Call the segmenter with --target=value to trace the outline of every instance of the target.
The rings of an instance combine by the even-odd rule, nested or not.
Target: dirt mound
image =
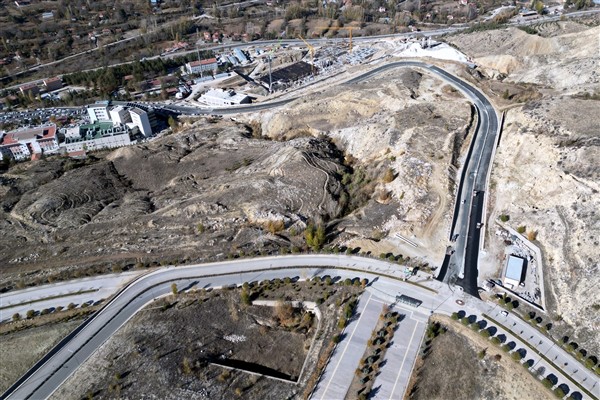
[[[364,186],[368,192],[368,197],[337,226],[345,232],[345,244],[356,245],[375,252],[375,246],[388,245],[391,249],[405,246],[394,237],[397,233],[416,238],[430,253],[414,253],[414,248],[406,248],[406,254],[427,256],[429,262],[436,263],[443,257],[445,228],[450,220],[449,206],[452,202],[453,188],[452,172],[456,154],[460,151],[470,117],[470,109],[462,97],[450,90],[438,80],[417,70],[399,69],[356,85],[339,87],[320,94],[306,96],[288,106],[282,111],[264,113],[262,120],[262,132],[276,140],[301,135],[324,136],[330,138],[346,154],[346,162],[354,168],[356,177],[345,179],[348,187]],[[381,238],[387,235],[388,239],[377,245],[361,239]],[[393,171],[393,179],[383,179],[387,170]]]
[[[536,28],[552,33],[547,37],[529,33],[517,28],[510,28],[502,30],[492,30],[450,37],[448,41],[470,56],[491,75],[506,74],[510,81],[535,83],[560,88],[569,88],[575,86],[594,85],[600,83],[600,74],[597,68],[600,58],[597,51],[600,27],[588,28],[582,25],[551,23]]]
[[[110,269],[110,262],[132,265],[148,257],[150,261],[196,260],[241,251],[271,251],[281,246],[290,247],[289,236],[277,234],[293,227],[298,242],[307,221],[336,219],[343,212],[338,202],[342,188],[339,179],[346,169],[341,163],[341,154],[329,141],[307,137],[281,142],[251,138],[249,129],[232,121],[209,125],[203,121],[186,131],[145,144],[116,150],[103,159],[87,164],[83,162],[64,169],[66,161],[52,157],[37,163],[38,167],[26,169],[22,163],[1,178],[5,197],[0,219],[0,259],[4,265],[3,283],[16,278],[8,272],[23,272],[43,261],[47,272],[53,266],[101,264]],[[39,168],[46,170],[46,178],[42,179],[36,174]],[[276,223],[277,229],[266,230],[268,222]]]

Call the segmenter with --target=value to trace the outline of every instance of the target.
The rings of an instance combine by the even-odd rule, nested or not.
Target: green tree
[[[15,313],[14,315],[13,313],[12,320],[15,321],[20,321],[21,319],[21,315],[19,313]]]
[[[168,120],[168,124],[171,129],[174,130],[178,127],[178,123],[177,122],[173,117],[174,116],[169,116]]]
[[[35,315],[35,311],[33,310],[28,310],[26,314],[27,319],[30,319],[34,317]]]

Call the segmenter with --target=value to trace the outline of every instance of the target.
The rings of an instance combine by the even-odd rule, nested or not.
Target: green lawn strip
[[[543,354],[536,349],[532,347],[525,341],[523,341],[524,345],[526,346],[543,359],[549,364],[559,371],[573,383],[582,391],[587,395],[592,398],[597,399],[597,397],[591,394],[591,393],[570,377],[570,375],[566,373]],[[506,327],[488,315],[483,312],[483,316],[491,321],[495,324],[501,327],[512,335],[516,338],[521,337],[515,333],[510,329]]]
[[[64,294],[57,295],[43,298],[29,301],[0,307],[0,310],[8,309],[14,307],[32,304],[39,302],[50,300],[67,297],[83,294],[97,292],[100,289],[89,289],[87,290],[81,290],[76,292]]]

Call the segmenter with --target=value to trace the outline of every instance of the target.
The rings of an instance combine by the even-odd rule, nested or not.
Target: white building
[[[23,129],[12,131],[4,134],[0,134],[0,154],[2,158],[11,158],[17,160],[23,160],[40,156],[43,154],[51,154],[57,152],[59,148],[56,132],[56,125],[52,124],[48,124],[33,128]]]
[[[523,278],[524,267],[525,261],[523,258],[512,255],[510,255],[508,259],[505,273],[504,284],[510,287],[516,287],[522,282]]]
[[[198,101],[199,101],[211,106],[225,106],[232,105],[247,104],[251,103],[251,99],[248,95],[241,93],[236,93],[232,90],[214,89],[209,89],[206,93],[199,97]]]
[[[95,104],[87,106],[87,111],[90,118],[90,122],[93,123],[97,121],[111,121],[107,105],[99,104]]]
[[[210,58],[212,59],[194,61],[186,64],[186,69],[189,74],[200,74],[204,72],[216,72],[218,68],[218,64],[216,58]]]
[[[129,122],[131,122],[131,118],[130,114],[128,110],[121,106],[117,106],[112,108],[109,112],[111,121],[116,125],[121,124],[125,124]]]
[[[146,137],[152,136],[152,129],[149,117],[147,112],[142,110],[138,108],[133,108],[129,110],[131,118],[131,122],[136,126],[137,126],[141,133]]]
[[[129,129],[123,125],[114,125],[110,122],[96,122],[96,123],[66,128],[61,129],[61,133],[64,134],[65,141],[59,145],[70,155],[78,155],[83,152],[111,148],[121,147],[131,144]]]

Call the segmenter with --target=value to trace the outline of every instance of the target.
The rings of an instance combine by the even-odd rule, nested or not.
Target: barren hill
[[[492,170],[492,196],[488,226],[493,245],[494,221],[501,214],[509,214],[512,227],[523,226],[536,237],[535,242],[543,251],[548,308],[558,328],[554,335],[570,334],[592,351],[598,352],[600,293],[597,289],[600,283],[598,250],[600,241],[600,131],[597,117],[600,113],[600,102],[592,93],[600,93],[599,47],[600,27],[591,28],[571,21],[532,26],[540,35],[530,34],[518,29],[494,30],[449,38],[453,43],[480,63],[493,80],[482,79],[480,83],[498,95],[506,90],[504,98],[497,97],[497,102],[508,108],[505,127]],[[486,262],[493,264],[499,274],[504,251],[491,245]],[[525,86],[528,96],[515,96],[512,102],[508,100],[517,92],[517,86]],[[528,85],[514,85],[513,82],[530,82]]]
[[[471,57],[492,76],[500,74],[508,75],[508,80],[515,82],[527,82],[550,86],[559,89],[600,84],[600,72],[598,68],[600,57],[598,52],[600,33],[600,26],[593,28],[571,22],[554,22],[532,27],[541,34],[548,33],[549,37],[527,33],[520,29],[511,27],[503,30],[493,30],[455,36],[447,40]]]

